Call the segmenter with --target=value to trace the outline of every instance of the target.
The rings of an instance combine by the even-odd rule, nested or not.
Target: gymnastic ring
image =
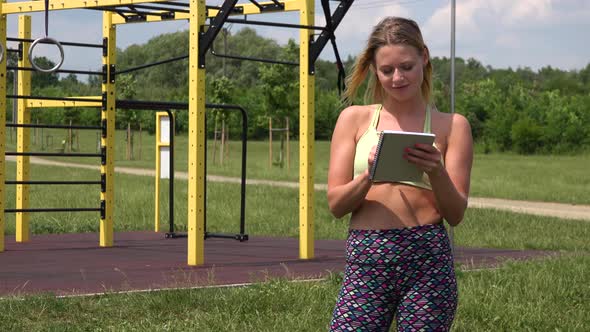
[[[1,43],[0,46],[0,64],[3,61],[4,57],[5,50],[3,45]]]
[[[60,68],[64,61],[64,53],[63,46],[56,40],[52,38],[48,37],[43,37],[35,40],[31,45],[28,54],[30,63],[35,70],[46,73],[52,73]],[[45,69],[40,67],[34,62],[33,57],[33,51],[36,45],[43,42],[46,42],[50,44],[53,44],[57,46],[60,52],[60,60],[53,68]]]

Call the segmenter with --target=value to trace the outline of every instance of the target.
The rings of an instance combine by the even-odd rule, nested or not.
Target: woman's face
[[[408,45],[399,44],[395,45],[387,45],[378,49],[375,54],[375,69],[378,79],[386,94],[399,102],[407,101],[417,97],[421,97],[421,87],[423,80],[423,69],[428,61],[428,56],[425,50],[421,56],[415,47]]]

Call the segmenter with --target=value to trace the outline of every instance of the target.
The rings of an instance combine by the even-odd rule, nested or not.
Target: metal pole
[[[451,63],[450,80],[450,112],[453,113],[455,112],[455,22],[456,4],[456,0],[451,0],[451,52],[450,59]],[[454,228],[450,226],[450,240],[453,254],[455,250],[454,239]]]

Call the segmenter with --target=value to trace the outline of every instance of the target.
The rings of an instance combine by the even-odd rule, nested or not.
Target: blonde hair
[[[374,63],[375,55],[378,49],[384,46],[401,44],[415,47],[419,55],[423,55],[428,49],[423,40],[421,32],[418,25],[415,21],[408,19],[396,17],[386,17],[374,27],[372,32],[368,40],[367,47],[360,53],[355,62],[351,73],[346,79],[346,89],[342,96],[344,103],[350,104],[356,96],[358,90],[367,77],[369,71],[373,73],[369,78],[368,86],[365,92],[365,102],[370,103],[382,103],[385,93],[374,72]],[[432,82],[432,67],[429,54],[428,55],[428,61],[423,70],[423,81],[421,87],[422,96],[427,103],[430,101]]]

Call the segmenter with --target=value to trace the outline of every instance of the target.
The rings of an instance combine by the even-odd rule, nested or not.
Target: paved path
[[[555,203],[524,201],[490,198],[470,197],[469,203],[469,207],[480,208],[489,208],[536,215],[552,216],[569,219],[574,219],[590,221],[590,206],[559,203]],[[99,169],[99,166],[58,162],[39,158],[31,157],[31,162],[37,164],[58,166],[61,167],[74,167],[88,169]],[[251,179],[247,179],[247,185],[262,185],[279,186],[297,188],[299,184],[295,182]],[[144,169],[116,166],[115,172],[124,174],[128,174],[144,176],[155,176],[155,171],[151,169]],[[240,183],[240,178],[212,175],[208,175],[206,180],[214,182]],[[175,172],[175,179],[187,179],[189,175],[185,172]],[[324,184],[316,184],[315,189],[319,191],[325,191],[328,185]],[[14,160],[14,158],[7,157],[7,160]]]

